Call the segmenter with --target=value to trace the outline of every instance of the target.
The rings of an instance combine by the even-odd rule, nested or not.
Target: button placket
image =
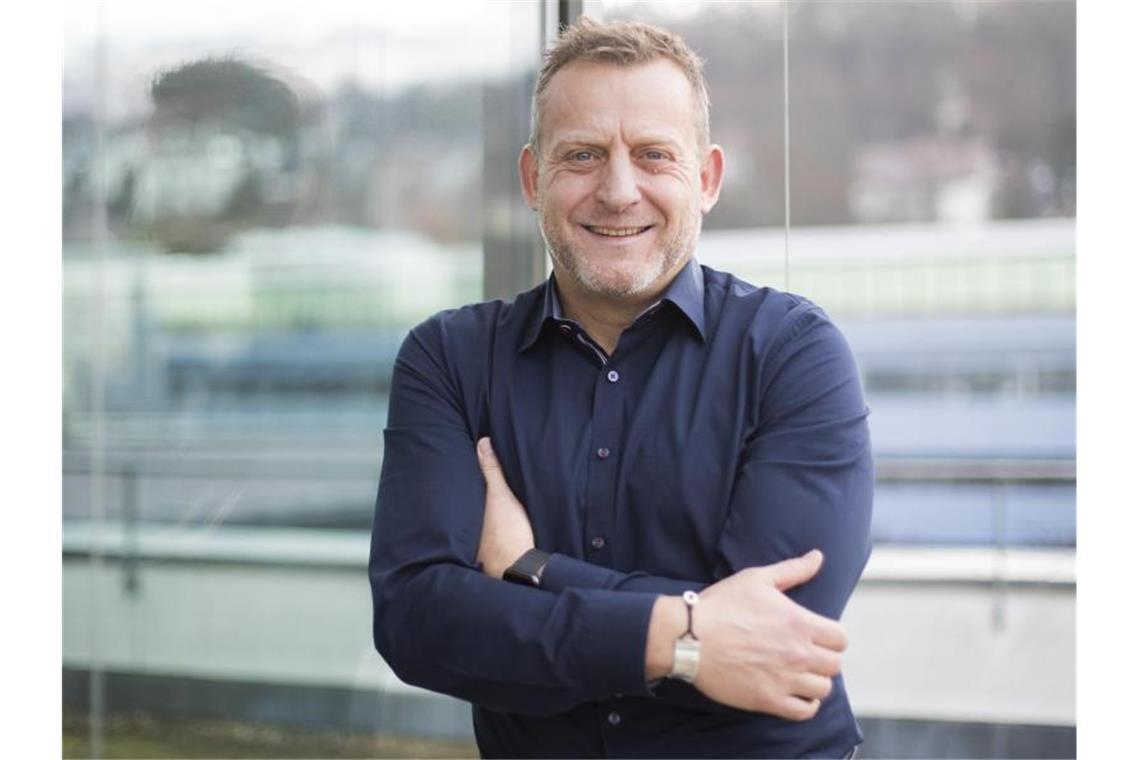
[[[612,366],[601,366],[596,376],[592,417],[587,492],[586,530],[587,550],[590,561],[603,566],[612,566],[616,515],[615,499],[622,438],[622,399],[624,392],[620,371]]]

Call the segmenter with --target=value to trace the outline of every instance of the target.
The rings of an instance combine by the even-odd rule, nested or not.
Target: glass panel
[[[1067,3],[827,3],[795,4],[791,24],[793,284],[841,318],[864,373],[880,467],[875,533],[879,541],[962,544],[1075,545],[1075,523],[1075,8]],[[914,493],[906,461],[951,459],[941,483],[927,483],[924,497]],[[975,527],[973,503],[989,507],[988,531]],[[841,190],[829,202],[821,188]]]
[[[215,755],[472,755],[468,708],[400,684],[372,648],[366,562],[393,358],[408,329],[437,310],[482,299],[484,138],[505,123],[526,123],[527,113],[483,108],[486,97],[530,86],[540,48],[538,8],[508,3],[388,4],[201,3],[192,5],[121,2],[68,7],[63,111],[64,405],[64,688],[66,754]],[[295,727],[254,737],[246,721]]]

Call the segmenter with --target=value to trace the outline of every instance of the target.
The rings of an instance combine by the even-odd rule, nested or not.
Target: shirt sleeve
[[[824,616],[838,620],[869,558],[874,478],[869,429],[859,374],[848,344],[836,326],[815,305],[804,302],[787,316],[785,336],[774,344],[761,379],[758,426],[746,442],[719,548],[718,579],[747,567],[772,564],[819,548],[824,554],[823,567],[810,581],[787,591],[792,600]]]
[[[585,588],[672,595],[679,595],[688,590],[700,591],[709,584],[650,575],[643,572],[622,572],[554,552],[550,557],[542,575],[541,588],[557,593],[570,588]]]
[[[555,594],[487,578],[475,565],[483,515],[484,484],[459,396],[448,370],[431,320],[410,333],[399,351],[394,370],[369,562],[373,607],[373,635],[376,648],[403,681],[497,710],[534,715],[555,714],[583,702],[612,698],[615,693],[646,694],[644,660],[649,618],[657,594],[570,587]]]
[[[810,581],[787,592],[794,601],[824,616],[838,620],[869,558],[873,487],[873,467],[867,416],[858,371],[849,347],[839,330],[816,306],[806,302],[792,310],[780,325],[757,385],[759,421],[744,450],[734,484],[726,525],[718,545],[717,580],[749,567],[768,565],[820,548],[825,558],[822,568]],[[706,585],[637,573],[624,573],[560,555],[553,555],[542,578],[544,589],[599,588],[672,594]],[[725,709],[686,684],[666,680],[656,691],[657,696],[696,708]]]

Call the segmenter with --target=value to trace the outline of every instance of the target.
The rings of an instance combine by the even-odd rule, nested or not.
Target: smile
[[[629,237],[640,234],[650,229],[653,225],[634,227],[604,227],[600,226],[582,225],[589,231],[595,234],[608,237]]]

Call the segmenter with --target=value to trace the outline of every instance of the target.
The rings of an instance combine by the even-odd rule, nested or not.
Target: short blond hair
[[[583,16],[562,31],[558,39],[545,54],[544,63],[537,79],[532,99],[529,144],[533,150],[538,150],[543,96],[557,71],[574,62],[585,61],[623,67],[635,66],[663,59],[673,62],[689,80],[694,99],[698,143],[705,148],[710,142],[709,95],[703,71],[704,61],[676,34],[660,27],[644,23],[627,21],[601,22]]]

